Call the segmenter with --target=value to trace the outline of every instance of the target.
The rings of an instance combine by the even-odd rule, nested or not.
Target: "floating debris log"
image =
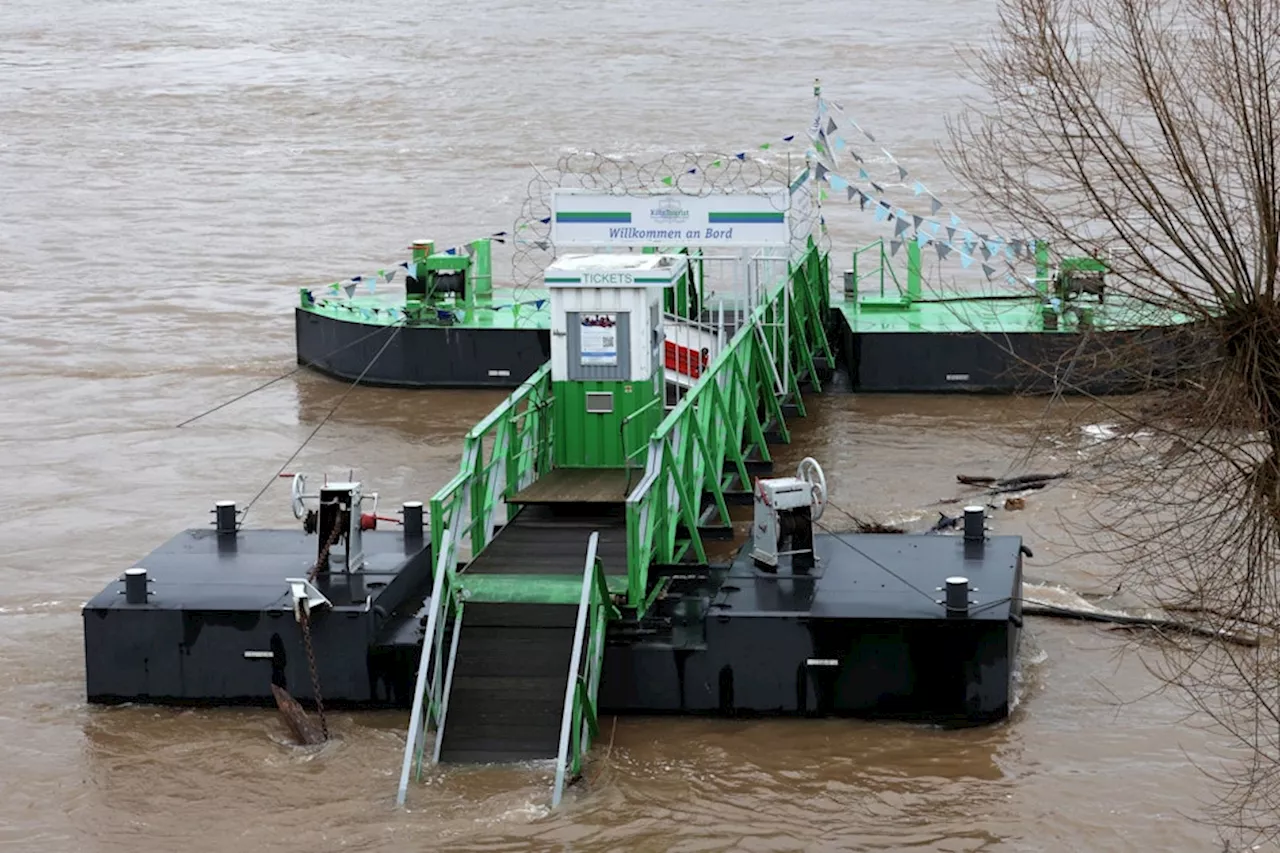
[[[314,722],[298,702],[285,690],[274,684],[271,689],[282,719],[296,742],[304,746],[323,744],[327,739],[319,725]]]
[[[1121,610],[1102,608],[1088,601],[1077,593],[1053,585],[1036,585],[1024,583],[1022,595],[1022,615],[1070,619],[1110,624],[1133,628],[1145,628],[1170,631],[1219,640],[1247,647],[1259,647],[1264,629],[1243,622],[1234,628],[1216,627],[1192,620],[1176,617],[1159,611],[1138,615]]]

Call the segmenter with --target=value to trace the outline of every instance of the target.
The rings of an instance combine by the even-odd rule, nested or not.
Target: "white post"
[[[583,585],[578,613],[566,688],[553,793],[552,808],[557,807],[561,801],[567,769],[567,754],[572,726],[573,708],[578,673],[581,662],[582,646],[594,577],[594,568],[599,536],[598,532],[592,532],[588,542]]]

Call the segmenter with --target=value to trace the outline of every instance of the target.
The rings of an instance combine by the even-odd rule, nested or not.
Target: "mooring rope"
[[[327,423],[364,378],[372,367],[395,339],[403,325],[396,325],[386,341],[357,377],[347,388],[334,405],[310,433],[249,502],[241,515],[240,521],[241,525],[253,506],[285,471],[309,443]]]

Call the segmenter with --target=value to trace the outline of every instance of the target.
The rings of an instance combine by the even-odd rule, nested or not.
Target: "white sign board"
[[[790,244],[789,208],[790,194],[785,186],[775,190],[748,193],[689,196],[673,192],[639,196],[556,188],[552,193],[551,242],[557,246],[715,246],[784,247]]]
[[[580,320],[580,333],[579,340],[580,364],[584,366],[616,366],[618,362],[617,335],[617,318],[615,314],[583,314]]]

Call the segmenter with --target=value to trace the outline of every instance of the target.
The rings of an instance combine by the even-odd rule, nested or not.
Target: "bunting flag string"
[[[402,270],[408,272],[409,261],[402,261],[390,268],[380,269],[373,273],[356,275],[344,280],[337,281],[328,285],[328,290],[335,299],[338,294],[343,294],[348,300],[353,298],[358,288],[363,284],[367,289],[369,294],[375,294],[378,284],[388,284],[394,281]],[[434,251],[436,254],[457,255],[468,253],[475,240]],[[508,231],[494,232],[477,239],[486,239],[505,244]]]
[[[875,136],[846,114],[838,102],[819,99],[817,116],[808,130],[813,147],[806,153],[817,161],[814,171],[816,180],[845,193],[848,201],[857,201],[864,212],[871,204],[876,222],[894,222],[894,230],[890,245],[891,254],[896,255],[909,238],[921,248],[932,245],[940,261],[957,254],[963,268],[969,268],[980,254],[982,262],[980,267],[988,280],[992,280],[999,270],[992,263],[993,258],[1005,263],[1011,272],[1005,279],[1014,284],[1026,284],[1015,274],[1016,262],[1034,253],[1035,241],[1012,239],[968,228],[957,213],[947,209],[947,224],[933,219],[948,206],[921,181],[914,178],[889,150],[877,142]],[[876,148],[896,173],[897,182],[910,189],[914,197],[928,200],[929,214],[924,216],[893,206],[886,198],[886,189],[866,168],[867,161],[843,133],[847,128],[856,131]],[[846,173],[840,157],[841,151],[852,160]],[[853,185],[855,180],[869,186],[872,193]]]

